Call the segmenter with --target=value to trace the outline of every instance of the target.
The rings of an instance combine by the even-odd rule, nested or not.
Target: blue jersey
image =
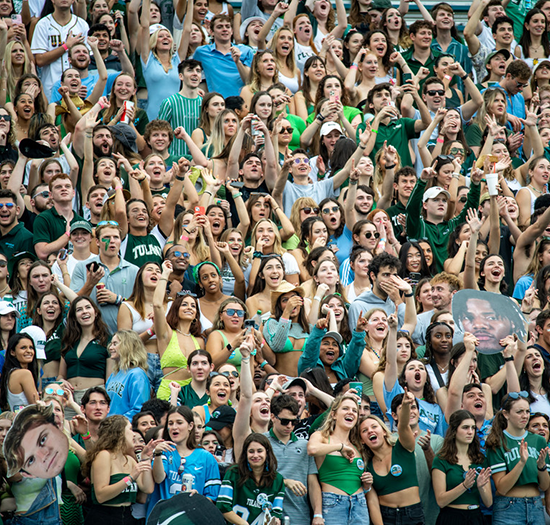
[[[182,479],[184,474],[191,474],[194,478],[193,489],[197,490],[200,494],[216,502],[221,485],[220,474],[218,464],[213,455],[201,448],[196,448],[191,454],[184,458],[183,469],[182,466],[182,458],[177,450],[162,453],[162,458],[164,469],[166,476],[163,482],[155,485],[155,489],[149,500],[148,507],[148,515],[156,503],[162,499],[168,499],[182,491]]]

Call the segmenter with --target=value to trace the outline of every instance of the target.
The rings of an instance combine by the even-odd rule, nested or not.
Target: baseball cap
[[[437,186],[427,189],[424,193],[422,202],[424,203],[429,199],[433,199],[437,197],[441,193],[445,194],[448,199],[450,199],[450,193],[446,190],[441,187]]]
[[[284,389],[282,390],[287,390],[293,386],[297,386],[302,387],[305,393],[307,390],[307,385],[305,381],[301,378],[297,377],[299,378],[295,378],[291,379],[284,384],[282,388]]]
[[[137,137],[136,133],[133,128],[129,125],[125,123],[120,122],[115,125],[110,127],[110,129],[114,137],[125,147],[129,149],[135,153],[138,153],[137,141]]]
[[[327,135],[334,130],[340,131],[338,132],[343,136],[343,132],[341,127],[338,123],[334,122],[327,122],[322,125],[320,132],[320,137]]]
[[[343,340],[341,335],[337,332],[333,331],[328,331],[323,335],[322,339],[328,338],[332,338],[333,339],[339,344],[341,344]]]
[[[13,312],[14,312],[17,318],[19,318],[20,314],[18,310],[14,307],[12,303],[5,301],[1,300],[3,301],[0,301],[0,316],[8,315],[9,314]]]
[[[92,232],[92,228],[90,224],[86,221],[77,221],[71,224],[70,233],[72,233],[77,230],[81,229],[86,231],[91,234]]]
[[[493,57],[499,54],[503,55],[506,61],[510,58],[511,54],[509,50],[505,49],[499,49],[501,50],[496,50],[490,53],[487,56],[485,60],[485,65],[487,65]]]
[[[243,21],[241,22],[240,33],[241,40],[244,40],[245,34],[246,31],[250,23],[255,22],[253,21],[258,21],[262,22],[262,25],[265,24],[265,19],[259,16],[253,16],[247,18]]]
[[[233,425],[234,421],[235,421],[236,411],[232,408],[226,405],[222,405],[215,410],[206,426],[214,430],[218,431],[228,426]]]

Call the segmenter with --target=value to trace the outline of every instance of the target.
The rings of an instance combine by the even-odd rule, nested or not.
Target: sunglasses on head
[[[443,96],[445,95],[445,91],[443,90],[427,90],[426,93],[427,95],[432,96],[432,97],[437,95],[439,96]]]
[[[372,237],[374,236],[375,240],[376,239],[380,238],[380,233],[378,232],[367,232],[364,234],[367,239],[373,238]]]
[[[183,290],[179,292],[178,291],[176,295],[179,297],[184,296],[190,296],[196,298],[197,298],[197,295],[194,293],[188,290]]]
[[[64,390],[60,388],[46,387],[45,389],[45,393],[48,395],[53,395],[55,394],[59,396],[62,396],[66,393],[65,392]]]
[[[319,212],[320,211],[318,207],[312,207],[306,206],[308,207],[301,208],[300,212],[301,211],[303,211],[307,214],[311,214],[312,213],[317,215]]]
[[[454,160],[454,156],[452,155],[438,155],[436,158],[437,162],[448,161],[452,161]]]
[[[330,212],[335,213],[339,211],[339,207],[338,206],[334,206],[326,209],[323,209],[322,212],[325,215],[332,213]]]
[[[13,208],[15,207],[15,203],[11,202],[7,203],[4,203],[6,204],[0,203],[0,211],[5,205],[8,210],[14,209]]]
[[[282,127],[280,131],[283,133],[289,133],[289,134],[293,133],[294,129],[295,128],[288,126],[290,127]]]
[[[298,423],[298,419],[296,418],[282,418],[278,416],[275,416],[280,422],[282,426],[288,426],[290,423],[294,428]]]
[[[114,226],[118,227],[119,225],[119,223],[115,221],[111,220],[106,220],[108,221],[100,221],[97,225],[97,227],[105,226],[109,225],[110,226]]]
[[[35,193],[32,197],[33,199],[37,197],[38,196],[40,196],[44,198],[49,198],[50,196],[50,192],[47,190],[46,190],[39,192]]]
[[[11,116],[8,114],[0,114],[0,120],[3,120],[7,122],[11,121]]]
[[[529,395],[527,391],[522,391],[518,392],[512,392],[508,394],[510,398],[516,400],[520,398],[526,399],[530,396]]]
[[[177,258],[179,258],[183,256],[185,258],[189,258],[190,256],[190,254],[186,252],[174,251],[171,253]]]
[[[243,318],[245,314],[244,310],[240,309],[229,308],[225,310],[225,312],[228,316],[232,317],[236,314],[239,318]]]

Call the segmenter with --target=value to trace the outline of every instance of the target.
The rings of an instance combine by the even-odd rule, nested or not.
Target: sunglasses
[[[280,131],[283,133],[289,133],[289,134],[293,133],[294,129],[293,127],[282,127]]]
[[[177,258],[179,258],[183,256],[185,258],[189,258],[190,256],[190,254],[186,252],[175,251],[171,253]]]
[[[455,147],[451,148],[449,152],[451,155],[455,155],[460,154],[464,155],[465,151],[465,150],[461,148],[460,148]]]
[[[5,114],[0,114],[0,120],[3,120],[7,122],[11,121],[11,116],[9,114],[3,115]]]
[[[63,396],[65,393],[65,391],[63,389],[59,388],[58,388],[49,387],[45,388],[45,393],[48,395],[53,395],[55,394],[59,396]]]
[[[197,295],[194,293],[188,290],[183,290],[179,292],[178,291],[176,295],[179,297],[184,296],[190,296],[194,298],[197,298]]]
[[[6,204],[0,203],[0,211],[5,205],[8,210],[14,209],[13,208],[15,207],[15,203],[11,202],[9,203],[4,203]]]
[[[454,160],[454,156],[452,155],[438,155],[436,158],[437,162],[446,161],[452,161]]]
[[[229,308],[225,310],[225,312],[228,316],[232,317],[236,314],[239,318],[243,318],[245,314],[244,310],[240,309]]]
[[[227,371],[225,372],[219,372],[216,374],[221,375],[222,375],[228,378],[231,376],[235,378],[239,378],[239,373],[236,371],[230,371],[232,372]]]
[[[519,392],[512,392],[508,394],[510,398],[516,400],[520,398],[528,399],[529,395],[527,391],[521,391]]]
[[[226,378],[229,378],[230,373],[228,372],[223,372],[223,373],[212,371],[214,372],[210,372],[209,377],[212,378],[219,376],[222,376]],[[237,372],[232,372],[232,374],[233,374],[237,373],[237,376],[235,377],[238,377],[238,373]]]
[[[467,201],[467,196],[462,196],[459,198],[459,202],[464,203],[468,202]]]
[[[516,80],[516,84],[518,88],[523,88],[527,86],[528,84],[528,82],[520,82]]]
[[[309,159],[299,157],[301,158],[295,158],[294,161],[295,164],[299,164],[302,163],[307,164],[309,163]]]
[[[443,96],[445,95],[445,91],[443,90],[427,90],[426,93],[427,95],[432,96],[432,97],[437,95],[439,96]]]
[[[279,416],[275,416],[280,422],[283,426],[288,426],[290,423],[294,428],[298,423],[298,419],[296,418],[290,419],[292,418],[280,418]]]
[[[327,215],[331,213],[335,213],[339,211],[339,207],[338,206],[335,206],[325,209],[322,210],[322,214]]]
[[[312,213],[318,215],[320,210],[319,209],[318,207],[305,207],[300,209],[300,211],[304,211],[306,214],[310,214]]]
[[[37,197],[38,196],[40,196],[44,198],[49,198],[50,196],[50,192],[47,190],[46,190],[39,192],[35,193],[32,197],[33,199]]]
[[[119,225],[119,223],[115,221],[111,220],[106,220],[108,221],[100,221],[97,225],[97,227],[105,226],[109,225],[118,227]]]
[[[7,267],[8,264],[7,261],[3,260],[0,259],[0,268],[4,268]]]
[[[372,237],[374,236],[375,240],[376,239],[380,238],[380,233],[378,232],[367,232],[364,234],[367,239],[373,238]]]

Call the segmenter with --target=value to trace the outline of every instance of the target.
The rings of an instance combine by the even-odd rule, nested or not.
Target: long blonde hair
[[[337,411],[345,401],[349,400],[355,404],[359,412],[359,407],[356,401],[352,396],[341,395],[336,397],[332,404],[323,424],[319,430],[324,439],[328,440],[334,431],[336,423],[335,415]],[[359,427],[358,423],[350,430],[349,439],[352,445],[360,452],[362,448],[359,432]]]
[[[149,48],[156,59],[161,62],[156,49],[159,36],[160,32],[163,31],[167,31],[172,39],[172,43],[174,41],[172,33],[165,27],[160,27],[162,28],[157,29],[154,33],[150,35],[149,42]],[[171,59],[168,68],[170,70],[173,68]]]
[[[272,85],[278,82],[279,75],[279,71],[274,51],[270,49],[265,49],[257,52],[254,56],[250,70],[250,82],[249,86],[252,93],[255,93],[261,90],[261,76],[258,69],[259,64],[264,55],[268,54],[272,55],[275,61],[275,67]]]
[[[201,229],[198,228],[197,236],[190,248],[196,257],[202,262],[206,261],[210,259],[210,250],[205,241],[204,235]],[[186,215],[193,215],[193,211],[189,210],[185,210],[176,217],[174,222],[173,235],[174,240],[173,245],[179,244],[183,229],[183,220]]]
[[[224,109],[216,116],[210,136],[203,148],[209,158],[214,158],[221,154],[226,147],[224,127],[224,118],[229,114],[233,114],[239,123],[239,118],[233,110],[229,109]]]
[[[251,234],[251,246],[255,249],[257,244],[256,233],[259,225],[264,222],[268,222],[273,227],[275,238],[272,252],[279,255],[283,255],[287,250],[282,247],[282,240],[278,229],[275,223],[269,219],[264,218],[259,220],[254,227]]]
[[[489,88],[483,92],[483,103],[481,107],[478,111],[472,122],[477,124],[482,132],[484,131],[487,125],[485,121],[485,116],[489,115],[488,108],[492,106],[496,99],[497,95],[503,96],[506,108],[507,99],[506,94],[502,88],[494,87],[496,88]],[[507,113],[505,110],[502,119],[497,122],[502,126],[506,125],[507,119]]]
[[[268,45],[268,48],[273,50],[273,54],[278,68],[281,69],[281,63],[285,63],[292,72],[296,75],[297,69],[295,59],[295,55],[294,50],[295,44],[294,40],[295,36],[293,30],[288,26],[285,25],[277,29]],[[292,35],[293,43],[293,48],[287,57],[282,57],[278,55],[277,46],[278,40],[281,32],[288,31]]]
[[[118,338],[120,343],[118,348],[119,360],[115,361],[113,370],[115,374],[121,371],[125,372],[133,368],[140,368],[147,372],[148,367],[147,360],[147,353],[144,345],[137,333],[131,330],[118,330],[115,334]]]
[[[23,66],[22,76],[33,72],[31,64],[33,60],[29,55],[25,46],[19,40],[11,40],[6,46],[4,56],[4,61],[7,73],[7,96],[13,104],[15,97],[15,87],[20,77],[17,76],[11,59],[12,50],[15,44],[18,44],[22,46],[25,57],[25,62]]]

